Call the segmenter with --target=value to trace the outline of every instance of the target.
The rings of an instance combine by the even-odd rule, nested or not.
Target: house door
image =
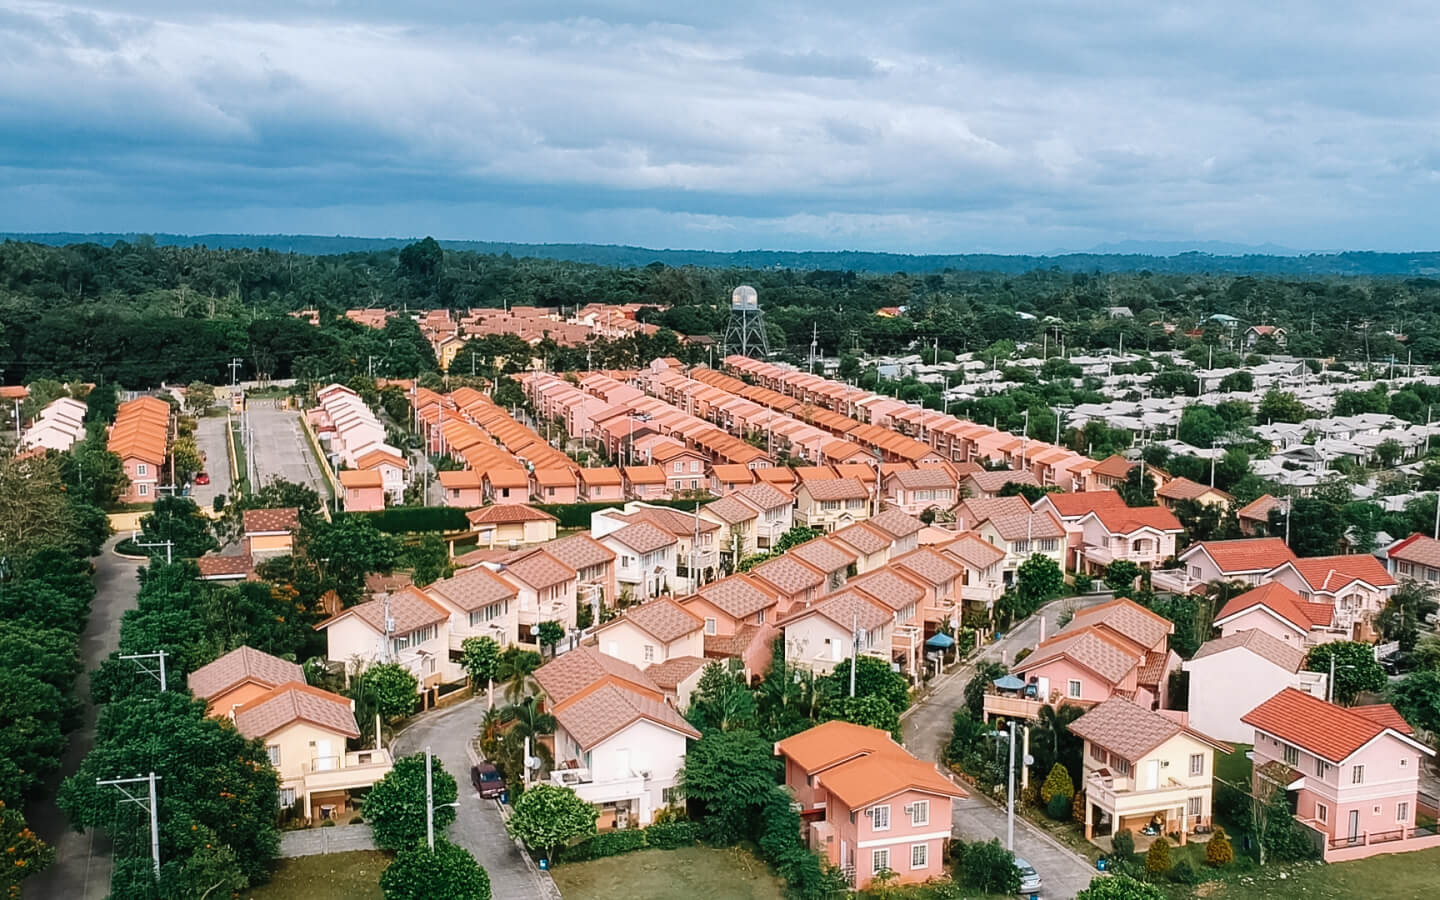
[[[1159,760],[1151,760],[1146,761],[1142,769],[1142,783],[1140,787],[1141,790],[1155,790],[1158,786]]]
[[[333,755],[332,741],[328,739],[324,739],[315,741],[315,771],[329,771],[335,769],[335,759]]]
[[[1351,810],[1349,814],[1348,825],[1348,837],[1350,842],[1355,843],[1359,836],[1359,814],[1358,810]]]

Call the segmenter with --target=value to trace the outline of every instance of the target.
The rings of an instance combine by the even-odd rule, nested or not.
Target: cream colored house
[[[855,653],[858,634],[858,654],[876,657],[889,662],[892,656],[892,635],[896,617],[892,610],[860,591],[847,589],[831,595],[780,620],[776,625],[783,631],[786,660],[821,675],[832,671],[839,662],[851,658]]]
[[[280,806],[289,807],[299,803],[303,815],[315,819],[328,819],[350,807],[350,791],[370,787],[392,769],[392,762],[387,749],[347,751],[347,740],[360,738],[351,699],[297,682],[288,682],[258,696],[234,710],[234,726],[244,737],[262,741],[270,762],[280,775]]]
[[[659,598],[628,609],[621,615],[598,627],[594,633],[601,651],[607,655],[621,659],[643,670],[677,657],[704,657],[704,620],[668,598]]]
[[[872,497],[870,490],[857,480],[848,478],[837,478],[802,483],[796,490],[794,522],[827,532],[846,527],[870,518]]]
[[[577,598],[577,571],[544,549],[536,548],[519,555],[507,556],[497,573],[517,591],[519,642],[529,644],[536,644],[535,629],[541,622],[550,621],[558,622],[568,633],[576,628]]]
[[[351,607],[315,626],[326,633],[328,660],[345,665],[347,678],[378,662],[396,662],[405,666],[416,676],[421,690],[461,679],[464,673],[458,664],[450,661],[450,610],[412,586]]]
[[[299,530],[298,509],[294,507],[282,508],[245,510],[242,515],[242,525],[244,533],[246,551],[257,560],[267,557],[288,555],[292,553],[293,537]]]
[[[224,717],[231,715],[232,711],[279,686],[291,682],[305,683],[304,671],[299,665],[246,646],[241,646],[198,668],[187,677],[187,683],[192,695],[207,702],[207,715]]]
[[[423,590],[432,599],[450,612],[450,648],[452,656],[461,652],[464,639],[483,635],[492,638],[503,647],[519,643],[518,591],[515,586],[498,576],[490,567],[483,563],[433,583]]]
[[[536,546],[556,539],[557,518],[541,510],[517,503],[508,503],[476,508],[467,512],[466,517],[477,537],[479,547],[517,549],[524,546]]]
[[[1182,845],[1197,827],[1211,825],[1214,752],[1232,752],[1231,746],[1188,727],[1184,713],[1176,711],[1154,712],[1120,697],[1113,697],[1086,712],[1067,727],[1084,741],[1082,786],[1086,800],[1084,823],[1086,838],[1094,840],[1097,824],[1107,828],[1110,835],[1123,828],[1139,834],[1153,824],[1165,834],[1178,833]]]

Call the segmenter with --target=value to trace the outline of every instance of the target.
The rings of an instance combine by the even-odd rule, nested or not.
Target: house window
[[[704,621],[704,633],[707,635],[717,635],[717,620],[713,617],[706,617]]]
[[[1317,802],[1315,806],[1316,817],[1319,822],[1324,823],[1328,822],[1328,808],[1323,804]]]
[[[1396,822],[1401,823],[1408,823],[1409,817],[1409,805],[1408,801],[1400,801],[1396,807]]]
[[[911,824],[914,826],[921,826],[928,825],[929,817],[928,813],[929,805],[929,800],[922,800],[914,803],[912,807],[911,816]]]
[[[136,471],[138,476],[148,476],[148,466],[145,464],[137,464],[137,468]]]
[[[889,830],[890,826],[890,809],[889,805],[873,806],[872,826],[874,831],[882,831]]]
[[[872,872],[877,873],[889,870],[889,848],[881,848],[872,850]]]
[[[1204,754],[1191,754],[1189,757],[1189,776],[1200,776],[1204,774]]]
[[[554,497],[556,489],[553,487],[547,487],[546,490],[547,496]]]
[[[1069,697],[1077,699],[1081,697],[1081,680],[1072,679],[1067,681],[1067,693]]]
[[[928,864],[928,844],[921,843],[911,845],[911,856],[910,865],[911,869],[924,869]]]
[[[1091,758],[1102,764],[1106,762],[1107,755],[1105,750],[1098,745],[1091,743],[1090,748]]]
[[[1131,763],[1127,760],[1111,754],[1110,759],[1110,766],[1115,769],[1116,773],[1123,777],[1129,777],[1132,770]]]
[[[678,461],[674,463],[673,468],[674,472],[678,474],[684,472],[683,462]]]
[[[653,662],[655,657],[655,649],[653,645],[646,644],[643,648],[643,660],[647,662]]]
[[[280,745],[276,744],[266,745],[266,751],[269,762],[274,767],[278,768],[281,760],[281,750]]]
[[[675,804],[683,799],[683,795],[679,787],[662,788],[662,802],[667,806]]]
[[[1299,748],[1289,745],[1285,745],[1283,752],[1284,762],[1288,765],[1293,766],[1297,766],[1299,762]]]
[[[1315,774],[1317,777],[1324,778],[1328,773],[1328,764],[1321,760],[1317,759],[1315,763]]]
[[[1352,768],[1352,784],[1364,784],[1364,765],[1357,765]]]
[[[138,487],[138,492],[139,496],[148,496],[149,491],[148,488],[149,486],[145,484],[140,484]]]
[[[280,805],[283,807],[290,807],[295,804],[297,797],[297,791],[293,788],[281,788],[280,793]]]
[[[1200,797],[1190,797],[1187,801],[1187,814],[1190,816],[1201,816],[1203,813],[1203,799]]]
[[[757,611],[755,618],[756,624],[764,624],[765,620],[765,609],[760,609],[762,610]]]

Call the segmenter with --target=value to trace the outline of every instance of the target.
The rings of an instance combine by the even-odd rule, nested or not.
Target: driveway
[[[88,673],[117,648],[122,613],[135,607],[139,587],[136,575],[140,563],[123,559],[110,552],[119,539],[112,538],[95,562],[96,597],[79,645],[84,668],[74,687],[83,704],[81,725],[71,734],[61,762],[61,778],[74,773],[93,744],[97,711],[89,702]],[[74,898],[78,900],[102,900],[109,895],[111,866],[109,837],[93,829],[83,834],[74,831],[54,802],[59,778],[47,786],[44,798],[31,803],[26,812],[29,823],[40,836],[57,850],[56,862],[46,871],[24,882],[24,896],[36,898]]]
[[[1043,894],[1046,898],[1070,898],[1089,885],[1096,872],[1091,864],[1018,816],[1015,821],[1015,853],[1035,866],[1045,883]],[[974,663],[965,665],[949,676],[930,696],[907,712],[902,724],[906,747],[920,759],[938,760],[942,748],[949,740],[954,711],[962,705],[965,686],[975,674]],[[1059,616],[1067,606],[1082,608],[1112,599],[1110,593],[1078,598],[1069,598],[1054,601],[983,652],[976,660],[1011,661],[1021,649],[1034,646],[1040,638],[1042,618],[1046,638],[1057,633]],[[997,838],[1004,844],[1008,834],[1006,809],[971,790],[971,796],[952,805],[956,837],[971,841]]]
[[[324,498],[329,497],[329,490],[310,445],[302,430],[298,412],[277,408],[272,401],[258,400],[250,404],[246,414],[249,420],[246,438],[246,450],[249,455],[256,488],[277,477],[292,482],[311,486]]]
[[[471,786],[467,745],[477,733],[487,705],[483,697],[476,697],[439,712],[424,715],[394,739],[391,749],[395,757],[424,752],[427,746],[456,781],[460,790],[456,821],[449,828],[449,838],[470,851],[489,874],[494,896],[508,900],[552,900],[557,896],[549,885],[533,872],[505,830],[503,819],[496,801],[481,799]]]
[[[195,436],[197,445],[204,459],[204,471],[210,476],[210,483],[206,485],[192,485],[191,498],[202,508],[210,508],[216,496],[223,494],[229,497],[231,484],[228,446],[226,436],[227,418],[206,416],[198,418]]]

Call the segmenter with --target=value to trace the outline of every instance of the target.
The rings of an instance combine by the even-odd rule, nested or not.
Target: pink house
[[[1215,618],[1214,626],[1220,629],[1222,638],[1251,629],[1259,630],[1291,646],[1304,649],[1314,644],[1347,638],[1346,632],[1333,626],[1334,605],[1322,602],[1308,602],[1280,581],[1273,581],[1230,599]]]
[[[437,479],[441,485],[442,505],[451,507],[468,508],[478,507],[483,504],[483,485],[479,473],[470,469],[442,471],[437,474]]]
[[[356,470],[350,469],[339,471],[338,476],[344,495],[344,508],[346,512],[372,511],[385,509],[385,495],[383,479],[381,473],[375,470]]]
[[[551,504],[573,504],[579,501],[578,479],[573,469],[558,467],[536,467],[530,477],[530,489],[537,502]]]
[[[1324,859],[1334,862],[1440,846],[1440,837],[1433,828],[1415,827],[1420,766],[1434,751],[1414,738],[1413,731],[1390,704],[1344,708],[1289,687],[1240,718],[1254,728],[1253,782],[1256,793],[1286,792],[1298,820],[1325,836]]]
[[[623,501],[624,497],[623,481],[620,469],[613,467],[585,468],[579,471],[581,501],[586,502]]]
[[[949,510],[959,499],[955,477],[943,468],[910,469],[894,471],[885,476],[883,484],[886,498],[894,507],[911,516],[918,516],[926,510],[933,508]]]
[[[879,872],[891,872],[901,884],[920,883],[944,874],[945,846],[951,835],[952,801],[968,795],[931,765],[915,758],[883,731],[834,720],[775,743],[775,753],[784,760],[786,784],[800,804],[810,846],[842,870],[854,888],[865,889]]]
[[[772,655],[772,643],[778,632],[774,624],[779,617],[777,610],[778,595],[770,586],[746,574],[736,574],[704,585],[695,593],[679,601],[683,607],[701,618],[705,657],[710,658],[738,658],[742,660],[747,677],[762,674],[768,669]]]
[[[624,466],[622,469],[626,498],[640,500],[669,499],[670,495],[667,485],[666,473],[658,466]]]

